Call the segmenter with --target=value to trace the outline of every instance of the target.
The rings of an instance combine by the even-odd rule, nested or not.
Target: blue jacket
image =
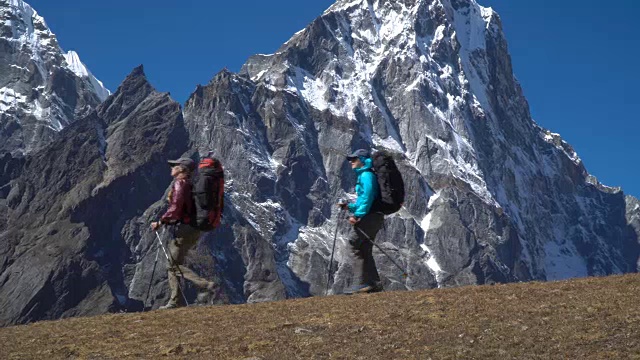
[[[368,158],[362,158],[364,165],[362,168],[354,169],[358,177],[355,189],[357,196],[357,202],[348,205],[348,209],[353,213],[356,218],[361,218],[368,214],[375,200],[379,195],[379,187],[376,176],[371,170],[372,168],[372,159]]]

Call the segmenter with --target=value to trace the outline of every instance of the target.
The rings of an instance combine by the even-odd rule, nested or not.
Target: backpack
[[[194,227],[204,231],[209,231],[215,229],[220,223],[224,206],[224,170],[219,160],[211,157],[204,157],[199,164],[199,169],[197,174],[193,180],[193,192],[194,202],[196,210]]]
[[[380,195],[376,202],[375,210],[387,215],[397,212],[402,206],[404,202],[405,192],[404,183],[401,174],[396,165],[392,156],[383,151],[379,151],[373,154],[372,159],[373,165],[372,169],[376,176],[380,191]]]

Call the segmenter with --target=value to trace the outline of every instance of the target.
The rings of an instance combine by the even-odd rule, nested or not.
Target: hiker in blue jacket
[[[354,279],[352,288],[346,293],[369,293],[381,291],[382,286],[372,253],[374,240],[384,221],[384,214],[375,210],[376,201],[379,197],[379,187],[376,176],[372,170],[372,160],[368,151],[360,149],[346,157],[357,175],[356,191],[357,202],[349,204],[338,204],[342,209],[350,211],[353,215],[349,217],[349,222],[353,227],[350,232],[349,241],[351,248],[351,258],[354,271]]]

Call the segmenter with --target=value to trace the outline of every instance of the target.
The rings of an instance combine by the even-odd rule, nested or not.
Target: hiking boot
[[[165,305],[158,308],[160,310],[172,309],[177,308],[182,306],[176,303],[170,302]]]
[[[357,285],[353,286],[344,292],[344,294],[348,295],[357,294],[372,293],[384,291],[383,290],[382,284],[378,283],[374,285],[363,284],[361,285]]]
[[[372,288],[372,286],[364,284],[360,285],[354,285],[349,288],[345,291],[344,290],[344,294],[348,295],[357,294],[368,293]]]
[[[381,283],[379,282],[374,285],[372,285],[370,290],[367,292],[370,293],[382,292],[384,289]]]

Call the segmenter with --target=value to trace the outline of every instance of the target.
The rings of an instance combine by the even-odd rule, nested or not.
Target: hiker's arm
[[[364,199],[360,196],[359,195],[355,202],[352,202],[347,205],[347,211],[348,209],[351,213],[355,213],[360,207],[362,203],[362,199]]]
[[[185,199],[185,191],[186,186],[184,181],[177,181],[174,183],[173,196],[168,209],[159,222],[166,224],[172,224],[182,219]]]
[[[376,193],[376,187],[374,183],[376,179],[375,175],[371,172],[364,172],[361,176],[361,185],[363,189],[362,193],[359,197],[354,207],[353,213],[356,218],[361,218],[368,214],[375,199]]]

